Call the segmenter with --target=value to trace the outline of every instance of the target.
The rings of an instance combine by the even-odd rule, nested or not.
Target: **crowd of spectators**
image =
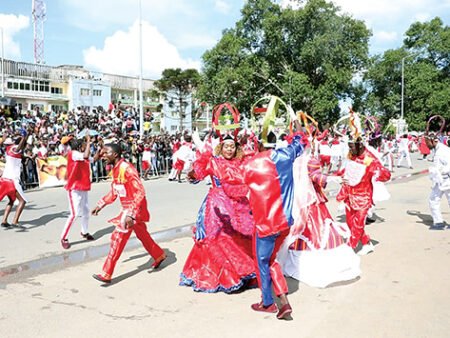
[[[95,136],[91,138],[92,143],[91,147],[91,162],[93,181],[97,182],[107,177],[109,169],[101,159],[95,161],[94,156],[103,145],[112,142],[118,142],[122,145],[124,157],[135,165],[142,174],[142,158],[144,150],[149,151],[152,165],[149,174],[154,175],[166,173],[171,169],[172,150],[174,145],[181,139],[182,134],[170,135],[164,131],[157,135],[151,134],[151,112],[144,113],[143,138],[139,134],[139,115],[134,108],[121,106],[112,102],[107,110],[99,107],[90,113],[79,108],[72,111],[50,112],[43,113],[37,108],[32,111],[19,112],[13,108],[0,108],[0,137],[14,137],[20,134],[20,130],[27,129],[29,133],[24,153],[22,179],[26,188],[37,186],[38,182],[36,158],[45,159],[51,156],[65,155],[68,149],[63,141],[65,136],[77,136],[84,130],[89,129]],[[4,161],[4,146],[0,151],[0,161]]]

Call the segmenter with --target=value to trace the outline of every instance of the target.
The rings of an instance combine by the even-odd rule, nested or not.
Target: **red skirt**
[[[150,167],[150,162],[148,161],[142,161],[142,169],[145,171],[149,169]]]
[[[173,166],[174,169],[179,170],[183,170],[185,162],[185,161],[178,159],[174,165]]]
[[[245,236],[235,232],[231,234],[223,232],[213,237],[208,237],[200,241],[196,241],[187,259],[180,277],[180,285],[189,286],[193,287],[194,291],[205,292],[209,293],[220,292],[230,293],[238,290],[244,287],[251,287],[256,286],[255,279],[256,279],[254,262],[252,256],[252,240],[250,236]]]
[[[8,196],[8,197],[11,201],[15,201],[16,197],[16,189],[13,181],[9,179],[1,178],[0,179],[0,201],[4,199],[4,197]]]

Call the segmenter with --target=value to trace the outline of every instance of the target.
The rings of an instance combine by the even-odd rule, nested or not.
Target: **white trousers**
[[[408,167],[412,167],[412,165],[409,151],[401,151],[400,153],[399,151],[399,156],[397,164],[398,168],[400,166],[404,159],[406,159],[408,166]]]
[[[429,199],[429,205],[434,224],[441,223],[443,222],[443,219],[442,214],[440,209],[441,199],[443,195],[445,195],[447,199],[447,201],[450,207],[450,190],[448,190],[442,191],[436,183],[432,188],[431,193]]]
[[[81,230],[82,234],[88,233],[88,225],[90,210],[89,211],[88,195],[88,191],[70,190],[68,192],[69,202],[69,206],[70,214],[67,220],[61,235],[61,239],[67,239],[68,233],[76,217],[81,217]]]

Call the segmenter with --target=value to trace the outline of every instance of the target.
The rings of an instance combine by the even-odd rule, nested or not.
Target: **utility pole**
[[[139,62],[140,66],[139,81],[139,114],[140,112],[139,119],[140,123],[139,124],[140,134],[140,138],[143,138],[144,130],[144,121],[143,100],[143,83],[142,75],[143,71],[142,58],[142,17],[141,0],[139,0]]]
[[[3,29],[4,28],[0,27],[1,35],[1,69],[2,67],[1,74],[1,97],[4,97],[4,42]]]

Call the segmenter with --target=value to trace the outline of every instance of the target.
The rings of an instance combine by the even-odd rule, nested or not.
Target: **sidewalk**
[[[289,278],[290,300],[294,309],[292,322],[278,321],[273,314],[254,313],[249,305],[259,300],[260,294],[258,289],[232,295],[195,293],[190,288],[178,286],[178,278],[193,241],[186,237],[162,243],[170,257],[160,271],[148,273],[149,257],[142,248],[125,252],[117,266],[113,285],[104,288],[90,276],[100,271],[105,257],[59,270],[36,275],[31,274],[16,281],[6,278],[0,279],[3,288],[0,292],[0,331],[3,337],[123,337],[274,337],[291,335],[297,337],[448,337],[450,326],[448,315],[450,308],[450,276],[448,269],[450,262],[450,230],[433,232],[427,229],[430,222],[427,199],[430,189],[428,177],[419,176],[407,181],[389,185],[392,199],[377,208],[378,221],[368,227],[368,232],[377,245],[375,252],[362,258],[361,268],[363,272],[361,279],[350,284],[323,289],[314,289]],[[444,218],[450,220],[449,207],[443,206]],[[329,210],[336,210],[334,201]]]

